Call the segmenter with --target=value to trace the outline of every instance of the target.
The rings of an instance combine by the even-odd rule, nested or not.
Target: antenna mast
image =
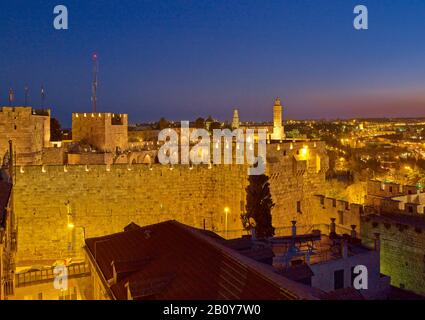
[[[97,105],[97,88],[98,84],[97,80],[98,74],[98,58],[97,53],[94,53],[92,58],[93,60],[93,74],[92,93],[92,101],[93,113],[96,113]]]
[[[28,106],[29,88],[27,84],[24,88],[25,92],[25,106]]]
[[[44,107],[46,94],[45,92],[44,85],[42,85],[41,88],[41,108],[43,109]]]
[[[12,87],[11,89],[10,87],[8,96],[9,106],[13,106],[12,105],[14,98],[14,93]]]

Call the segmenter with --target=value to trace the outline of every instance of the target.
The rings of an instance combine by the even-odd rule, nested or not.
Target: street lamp
[[[225,234],[227,240],[228,237],[228,218],[229,208],[227,207],[224,208],[225,216]]]

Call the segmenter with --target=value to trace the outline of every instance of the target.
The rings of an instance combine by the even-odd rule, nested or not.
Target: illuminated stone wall
[[[161,165],[154,165],[151,171],[148,165],[115,165],[111,166],[100,165],[96,166],[30,166],[17,169],[15,192],[16,213],[18,226],[18,260],[39,260],[64,258],[81,253],[79,249],[83,242],[84,237],[94,237],[122,231],[125,226],[132,222],[142,225],[147,225],[171,219],[202,229],[205,224],[206,229],[224,232],[225,228],[225,220],[224,207],[229,207],[228,230],[238,230],[238,234],[231,232],[231,236],[240,236],[242,227],[240,217],[245,205],[245,189],[248,181],[246,167],[234,165],[230,166],[195,166],[192,170],[187,166],[176,166],[173,170]],[[68,228],[68,200],[71,213],[71,221],[74,226],[73,230]]]
[[[137,164],[130,166],[126,164],[110,165],[28,166],[17,169],[16,200],[16,211],[19,227],[19,240],[18,260],[57,259],[80,253],[75,251],[82,245],[84,237],[94,237],[121,231],[130,221],[142,225],[147,225],[171,219],[196,227],[215,231],[225,237],[226,223],[224,207],[229,206],[227,234],[228,238],[239,237],[243,234],[240,216],[245,211],[246,199],[246,189],[248,182],[247,167],[239,165],[195,166],[191,169],[187,166],[177,166],[172,170],[165,166],[157,164],[150,169],[149,165]],[[315,222],[312,209],[315,194],[322,190],[328,164],[328,160],[323,143],[317,142],[293,143],[286,142],[279,144],[268,144],[268,167],[272,196],[276,205],[272,212],[274,226],[280,231],[291,225],[290,221],[296,219],[300,228],[304,226],[309,227]],[[76,226],[73,230],[68,230],[68,208],[71,212],[72,223]],[[296,209],[298,200],[301,204],[301,212]],[[304,148],[309,147],[305,155]]]
[[[351,230],[351,225],[356,225],[356,231],[359,232],[360,228],[361,218],[364,214],[364,209],[362,205],[351,203],[344,201],[326,197],[322,195],[316,195],[312,201],[313,223],[316,225],[324,224],[329,225],[331,221],[330,219],[334,217],[337,227],[337,233],[345,233],[350,234]]]
[[[312,210],[315,199],[314,196],[323,192],[325,180],[325,174],[329,167],[329,159],[326,153],[324,142],[317,141],[315,142],[294,142],[272,143],[267,146],[268,173],[270,177],[270,187],[275,205],[273,209],[273,222],[276,227],[283,228],[283,234],[290,233],[291,220],[296,220],[299,227],[306,227],[306,230],[313,225],[315,212]]]
[[[15,162],[20,165],[33,164],[42,164],[42,152],[43,148],[48,147],[50,142],[50,110],[41,111],[35,110],[30,107],[2,107],[0,110],[0,166],[3,161],[5,155],[9,148],[8,141],[12,140],[14,145],[14,149],[16,153],[16,158]]]
[[[408,217],[406,217],[406,224],[394,223],[382,216],[367,216],[362,219],[361,233],[363,242],[373,245],[374,234],[379,232],[381,241],[381,273],[391,276],[391,284],[397,287],[401,287],[418,293],[425,294],[425,228],[409,223]]]

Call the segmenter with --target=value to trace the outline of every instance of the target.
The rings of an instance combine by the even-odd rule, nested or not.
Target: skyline
[[[15,90],[15,105],[24,104],[24,85],[30,86],[30,105],[36,108],[40,106],[40,86],[44,84],[47,94],[46,104],[65,127],[69,126],[72,112],[91,112],[91,55],[95,52],[99,54],[98,112],[128,113],[132,122],[157,121],[161,116],[173,120],[193,119],[194,115],[206,117],[210,114],[221,120],[231,120],[233,108],[238,108],[241,121],[269,120],[274,97],[281,96],[284,108],[284,119],[296,119],[398,117],[422,117],[425,104],[425,67],[423,60],[425,45],[419,41],[424,36],[425,23],[421,9],[425,12],[425,3],[418,1],[393,1],[391,7],[383,1],[362,1],[369,9],[369,30],[357,31],[352,27],[354,7],[359,1],[317,1],[313,3],[305,1],[268,1],[264,3],[252,3],[216,1],[212,4],[202,0],[195,3],[168,1],[154,2],[125,2],[117,5],[112,1],[96,3],[63,2],[69,9],[69,30],[57,31],[52,27],[54,1],[34,1],[30,4],[20,0],[0,5],[0,14],[4,27],[0,32],[3,42],[9,44],[2,49],[0,65],[0,105],[7,105],[7,91],[10,86]]]

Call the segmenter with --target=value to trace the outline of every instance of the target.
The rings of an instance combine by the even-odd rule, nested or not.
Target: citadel
[[[190,163],[163,165],[158,162],[158,152],[165,142],[158,139],[159,130],[129,131],[128,114],[90,112],[72,114],[72,139],[51,142],[50,132],[51,110],[36,110],[30,107],[1,107],[0,112],[0,155],[3,167],[2,180],[13,185],[3,215],[8,218],[4,227],[8,234],[2,254],[3,283],[8,283],[8,276],[18,267],[42,264],[50,265],[59,260],[84,258],[84,246],[87,239],[119,233],[133,224],[142,227],[174,220],[191,227],[212,232],[228,240],[246,237],[247,233],[242,227],[241,216],[245,212],[249,164],[219,164],[207,163],[194,166]],[[354,203],[328,198],[324,194],[326,175],[329,168],[329,159],[324,141],[316,140],[287,138],[284,129],[281,100],[277,97],[273,106],[273,121],[271,125],[245,125],[240,123],[238,110],[234,111],[231,126],[232,130],[266,132],[266,174],[269,178],[271,195],[275,205],[272,210],[272,222],[278,237],[300,237],[301,244],[306,239],[317,239],[317,232],[324,235],[347,234],[352,244],[357,245],[359,236],[372,248],[368,258],[357,258],[376,272],[371,275],[378,291],[369,294],[378,294],[390,281],[388,277],[379,277],[379,269],[409,289],[421,292],[425,286],[413,280],[419,270],[402,272],[395,267],[398,261],[392,259],[402,250],[403,245],[396,247],[380,241],[379,234],[385,234],[389,237],[401,237],[390,232],[393,221],[383,222],[385,208],[401,210],[397,200],[391,200],[382,188],[383,182],[369,181],[366,203]],[[420,193],[414,188],[393,185],[391,189],[391,196],[410,197]],[[413,237],[421,244],[422,231],[416,227]],[[420,259],[422,252],[412,250],[408,257]],[[181,141],[187,134],[177,129],[176,133]],[[358,255],[356,251],[347,256],[342,248],[341,256],[347,258]],[[322,289],[334,285],[314,281]],[[247,141],[247,148],[260,138],[255,134],[252,141]],[[229,147],[225,141],[218,146],[223,151]],[[326,272],[332,272],[339,265],[329,266]],[[238,150],[230,147],[234,159]],[[193,141],[185,141],[186,146],[194,146]],[[276,255],[276,266],[280,264],[280,258]],[[311,261],[308,253],[304,261]],[[404,203],[413,202],[409,197]],[[394,223],[395,229],[403,229]],[[189,134],[196,129],[188,128]],[[326,270],[317,269],[318,274]],[[403,210],[409,210],[407,203]],[[380,265],[380,257],[385,263]]]
[[[242,229],[240,217],[245,209],[248,165],[229,164],[223,165],[208,164],[196,166],[182,165],[164,166],[158,162],[158,151],[161,145],[157,139],[147,140],[140,136],[140,142],[128,142],[128,116],[124,114],[102,113],[72,113],[72,141],[50,142],[50,110],[38,111],[28,107],[2,107],[0,114],[0,152],[7,163],[9,140],[13,141],[15,168],[13,173],[14,183],[15,214],[19,246],[17,262],[28,260],[51,260],[79,254],[84,237],[98,236],[118,231],[131,222],[143,225],[169,220],[176,220],[195,227],[208,229],[223,235],[236,237],[246,233]],[[282,108],[280,100],[276,99],[273,109],[274,121],[272,128],[250,128],[270,131],[267,138],[267,173],[270,177],[271,189],[275,204],[273,215],[274,226],[284,232],[294,219],[306,227],[314,221],[311,208],[314,195],[320,191],[328,166],[328,159],[323,141],[307,141],[285,140],[282,119]],[[223,211],[225,207],[230,208],[226,226]],[[67,225],[70,218],[76,228],[68,230]],[[224,142],[221,146],[224,152],[226,146]],[[249,130],[236,124],[242,130]]]

